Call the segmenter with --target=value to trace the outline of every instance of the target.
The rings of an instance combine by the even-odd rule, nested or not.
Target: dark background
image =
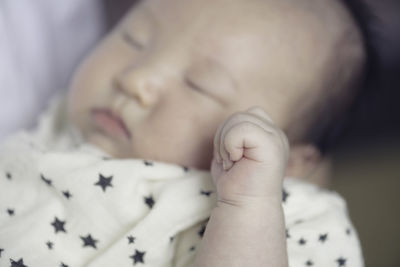
[[[364,22],[369,32],[369,41],[375,57],[373,61],[372,70],[363,91],[350,112],[348,122],[333,151],[333,176],[332,187],[346,198],[352,220],[359,234],[367,267],[400,267],[400,178],[400,13],[400,0],[365,0],[374,16],[372,20]]]

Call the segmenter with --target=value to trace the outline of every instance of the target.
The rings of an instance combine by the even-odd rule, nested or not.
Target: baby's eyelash
[[[140,43],[127,33],[125,32],[123,32],[122,35],[123,40],[134,47],[140,50],[141,50],[145,47]]]
[[[195,90],[202,91],[203,91],[202,88],[201,88],[194,83],[189,79],[185,78],[185,81],[188,86]]]

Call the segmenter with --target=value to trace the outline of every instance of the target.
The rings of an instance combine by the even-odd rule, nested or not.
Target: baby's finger
[[[290,149],[290,146],[289,141],[285,133],[282,132],[281,139],[282,137],[282,141],[284,145],[284,148],[286,159],[287,162],[289,158]]]
[[[277,130],[278,130],[275,126],[267,122],[262,118],[253,114],[242,112],[237,112],[232,115],[226,122],[221,130],[220,137],[220,147],[223,143],[223,139],[226,133],[234,126],[239,123],[246,122],[246,121],[251,122],[258,125],[262,128],[267,132],[271,134],[277,134]]]
[[[213,144],[214,157],[216,158],[217,163],[222,163],[222,158],[219,151],[220,151],[220,140],[222,129],[226,121],[222,122],[217,129],[216,133],[214,137]]]
[[[274,124],[273,120],[272,119],[269,115],[264,109],[259,106],[255,106],[250,108],[245,112],[247,112],[253,114],[261,118],[266,120],[271,123]]]
[[[235,125],[225,134],[224,141],[224,146],[228,153],[233,155],[239,152],[242,156],[252,160],[259,161],[264,161],[265,149],[273,149],[270,145],[275,143],[271,141],[270,134],[266,132],[264,128],[257,124],[250,121],[245,121]]]
[[[230,117],[225,124],[222,129],[220,139],[220,149],[219,151],[223,161],[224,169],[228,169],[233,166],[234,161],[238,161],[242,157],[242,153],[243,153],[242,149],[233,149],[232,151],[228,152],[225,145],[224,141],[226,133],[230,131],[234,127],[238,124],[245,122],[251,122],[257,125],[268,133],[275,135],[276,131],[275,127],[268,122],[256,115],[244,112],[237,112]]]
[[[273,124],[274,124],[273,120],[265,110],[259,106],[255,106],[250,108],[246,111],[248,112],[264,119],[268,121]],[[286,153],[286,158],[288,158],[289,154],[289,148],[290,150],[289,143],[287,137],[284,132],[282,132],[279,135],[281,139],[281,141],[284,145],[284,150]]]
[[[220,135],[219,138],[219,144],[218,151],[221,157],[221,161],[223,166],[223,169],[226,170],[230,168],[233,164],[232,159],[231,161],[230,156],[229,154],[225,148],[223,134],[227,127],[231,127],[229,125],[229,119],[228,119],[221,129]]]
[[[229,154],[225,148],[224,141],[224,136],[227,130],[228,131],[232,126],[232,124],[235,124],[240,122],[237,117],[242,113],[238,112],[233,114],[229,117],[225,121],[222,126],[219,133],[219,144],[218,151],[221,157],[222,162],[223,166],[223,169],[226,170],[230,169],[233,165],[233,159],[230,154]]]

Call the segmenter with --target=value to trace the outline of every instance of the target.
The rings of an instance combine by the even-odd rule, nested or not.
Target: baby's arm
[[[253,108],[244,112],[236,113],[229,118],[219,127],[214,140],[214,157],[211,170],[216,187],[218,200],[217,207],[213,210],[202,241],[196,257],[194,267],[250,266],[255,267],[274,266],[288,266],[286,247],[285,228],[282,206],[282,182],[288,157],[289,148],[285,134],[275,126],[264,110],[260,108]]]

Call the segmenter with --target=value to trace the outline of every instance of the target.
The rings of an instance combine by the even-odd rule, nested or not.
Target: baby
[[[282,180],[285,172],[297,176],[296,169],[287,169],[286,164],[290,154],[288,142],[301,159],[315,155],[316,147],[306,143],[310,128],[318,121],[321,111],[335,112],[338,104],[349,100],[354,92],[351,87],[358,78],[362,70],[364,55],[361,36],[341,1],[323,0],[282,1],[270,0],[258,1],[148,0],[135,7],[82,65],[73,82],[69,102],[70,117],[81,130],[85,138],[117,157],[145,158],[205,169],[210,167],[217,190],[218,206],[212,213],[195,266],[287,266],[287,259],[281,201]],[[242,243],[249,243],[249,250],[242,250]],[[323,112],[324,119],[329,119],[330,113]]]
[[[210,171],[216,190],[217,205],[212,212],[193,266],[289,266],[286,239],[290,236],[286,230],[282,202],[282,183],[285,176],[300,177],[310,174],[317,166],[319,152],[312,139],[314,127],[325,127],[348,105],[356,92],[355,87],[362,74],[365,56],[361,35],[352,18],[342,2],[331,0],[171,0],[167,1],[147,0],[136,5],[83,63],[73,79],[68,100],[69,117],[85,139],[116,158],[137,158],[158,161]],[[346,258],[339,257],[332,260],[331,266],[346,266]],[[144,262],[140,253],[132,258],[135,265]],[[301,261],[298,266],[314,266],[314,261]],[[23,266],[23,262],[14,259],[11,266]],[[319,240],[322,244],[328,237],[321,235]],[[42,177],[43,181],[50,183],[47,178]]]

